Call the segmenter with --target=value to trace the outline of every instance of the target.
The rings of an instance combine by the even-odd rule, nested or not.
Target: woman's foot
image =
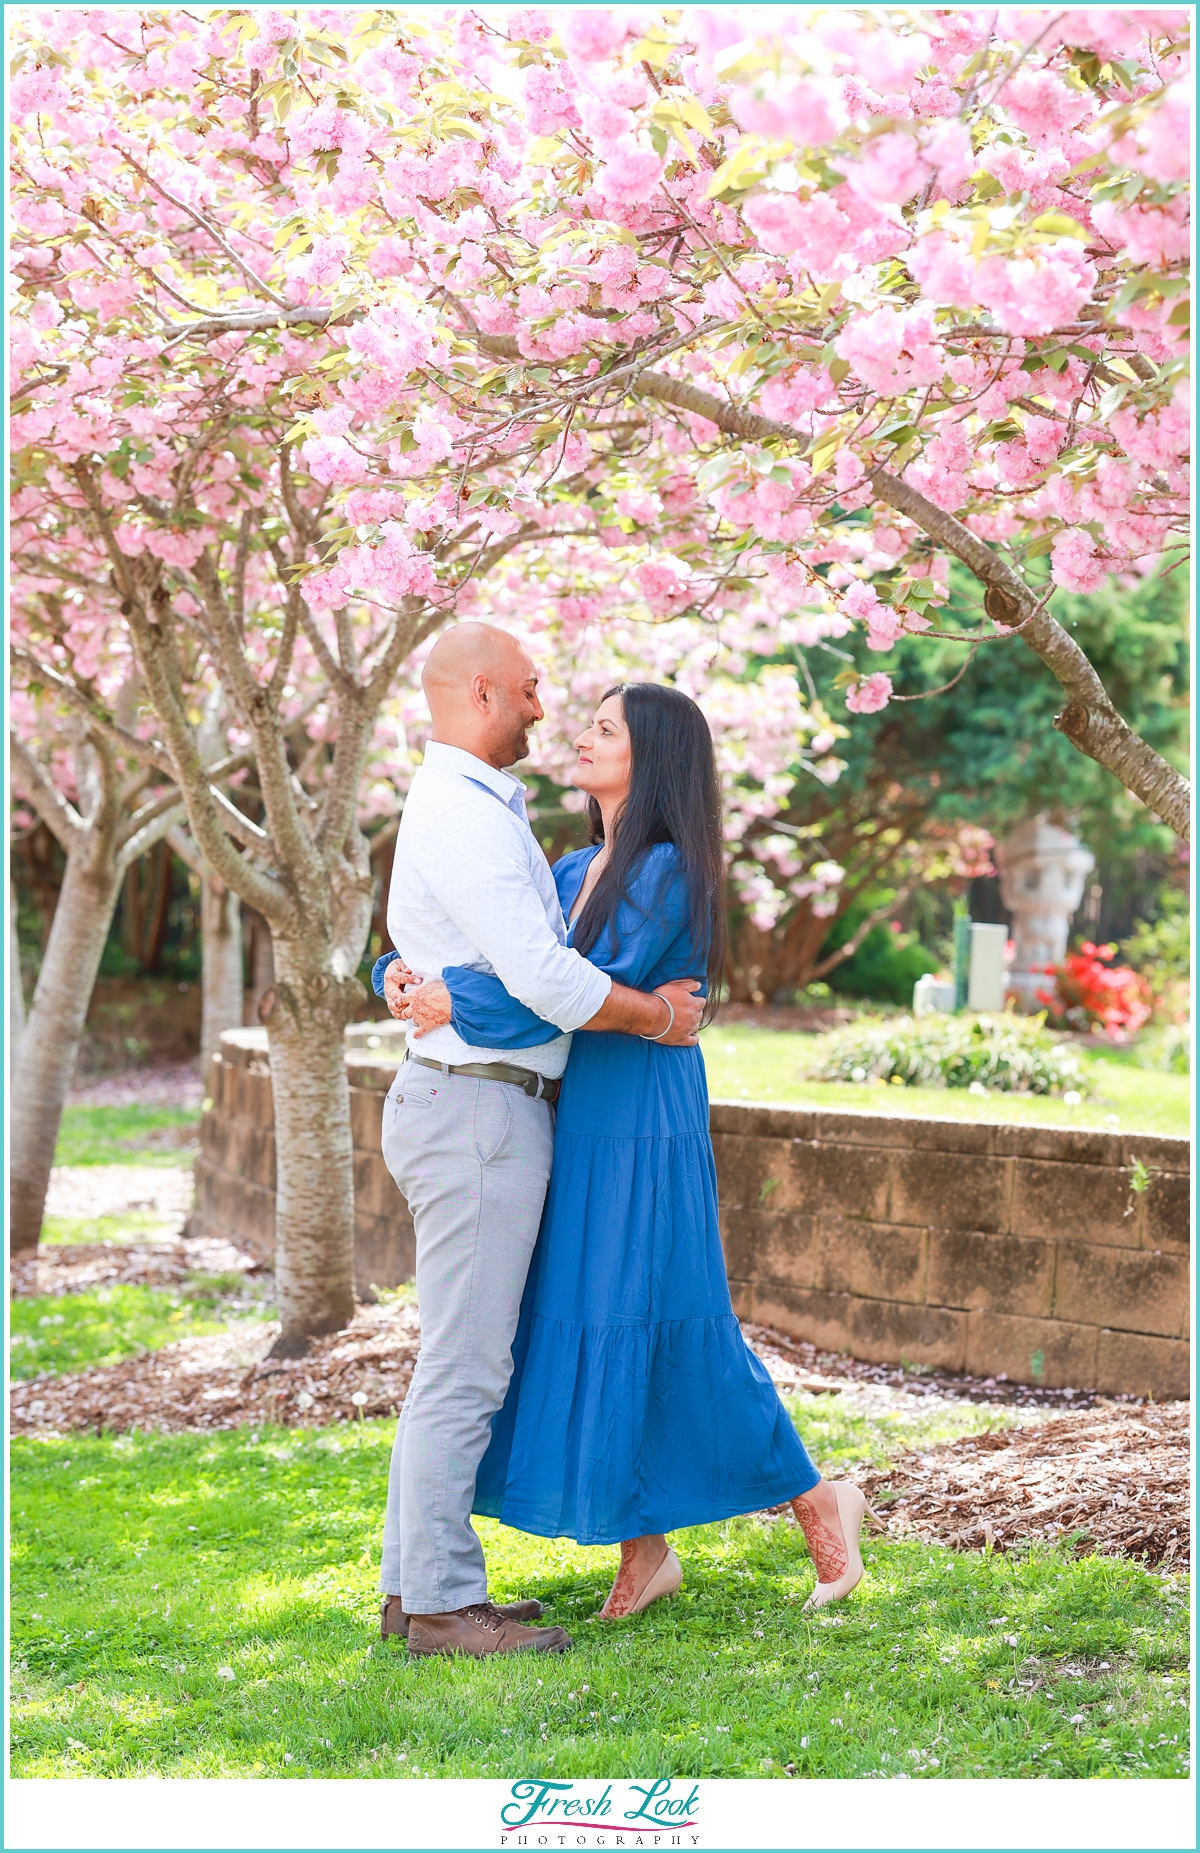
[[[608,1598],[599,1614],[603,1619],[621,1619],[641,1611],[657,1599],[674,1594],[682,1583],[682,1570],[677,1556],[660,1533],[622,1542],[621,1564]]]
[[[790,1502],[804,1535],[817,1572],[817,1583],[804,1607],[811,1610],[848,1596],[864,1575],[858,1535],[870,1509],[860,1489],[847,1481],[832,1484],[821,1480],[811,1492]]]

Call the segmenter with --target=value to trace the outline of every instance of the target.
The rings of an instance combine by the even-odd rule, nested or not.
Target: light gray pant
[[[477,1470],[512,1372],[512,1345],[550,1174],[553,1143],[553,1107],[508,1084],[440,1072],[406,1061],[385,1101],[382,1146],[385,1162],[409,1206],[416,1228],[416,1283],[421,1329],[420,1354],[400,1418],[391,1461],[380,1578],[381,1592],[400,1596],[408,1614],[444,1613],[487,1598],[484,1554],[470,1522]]]

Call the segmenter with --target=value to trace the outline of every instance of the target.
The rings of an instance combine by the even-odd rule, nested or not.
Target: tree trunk
[[[10,1124],[11,1154],[11,1246],[14,1252],[37,1248],[57,1137],[103,949],[110,928],[121,881],[121,871],[114,858],[99,859],[92,844],[88,851],[68,861],[22,1043],[19,1082],[13,1091]]]
[[[837,917],[815,918],[807,901],[800,901],[786,916],[783,922],[767,930],[756,927],[747,915],[740,920],[732,932],[728,966],[731,1001],[767,1004],[780,989],[803,989],[812,974],[822,946]]]
[[[277,1161],[276,1206],[276,1297],[282,1328],[274,1355],[302,1356],[310,1337],[340,1329],[350,1321],[355,1307],[354,1246],[354,1183],[349,1090],[344,1051],[344,1028],[362,991],[356,980],[335,977],[327,952],[275,936],[276,983],[260,1000],[259,1013],[268,1028]]]
[[[17,902],[14,894],[10,911],[10,971],[9,994],[9,1037],[12,1074],[16,1074],[20,1046],[26,1022],[26,1015],[21,971],[17,922]]]
[[[227,1029],[241,1027],[243,1021],[244,989],[241,908],[238,896],[212,874],[202,876],[201,924],[202,988],[201,1076],[207,1089],[212,1058],[218,1050],[220,1035]]]

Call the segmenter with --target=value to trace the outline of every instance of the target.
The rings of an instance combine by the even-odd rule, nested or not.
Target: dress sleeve
[[[543,1045],[563,1034],[554,1024],[540,1017],[508,992],[498,977],[463,966],[444,967],[442,976],[450,993],[452,1009],[451,1026],[462,1040],[474,1048],[519,1049]]]
[[[699,945],[691,925],[689,888],[674,845],[661,843],[648,851],[629,887],[629,899],[620,904],[614,924],[587,954],[589,961],[616,982],[637,989],[679,978],[692,977],[704,983],[707,964],[707,945]]]

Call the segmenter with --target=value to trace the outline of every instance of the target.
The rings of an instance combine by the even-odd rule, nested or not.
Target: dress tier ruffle
[[[559,1102],[552,1178],[514,1346],[514,1373],[477,1478],[474,1511],[528,1532],[595,1545],[709,1522],[779,1504],[810,1489],[819,1478],[766,1371],[744,1342],[731,1306],[721,1241],[703,1059],[699,1048],[666,1049],[626,1035],[577,1032]],[[621,960],[590,956],[616,977],[645,989],[704,969],[686,932],[663,947],[673,909],[658,906],[650,919],[620,919]],[[568,912],[589,857],[585,851],[554,870]],[[645,969],[630,977],[632,934],[647,938]]]

